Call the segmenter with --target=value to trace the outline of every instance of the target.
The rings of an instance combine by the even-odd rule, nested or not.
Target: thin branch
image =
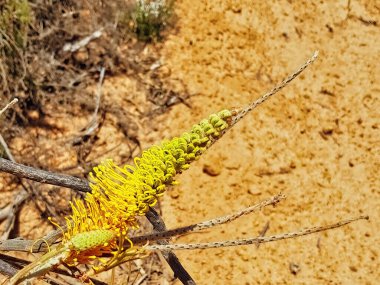
[[[21,206],[24,202],[29,196],[29,193],[23,189],[21,189],[15,196],[11,203],[7,206],[1,210],[1,214],[0,221],[5,220],[5,222],[4,231],[0,237],[0,240],[5,240],[9,238],[10,233],[14,227],[14,224],[16,219],[16,215]]]
[[[7,276],[14,276],[17,272],[19,270],[8,263],[0,259],[0,273]]]
[[[194,232],[210,228],[219,225],[226,223],[232,222],[240,217],[262,209],[263,208],[271,205],[276,206],[281,200],[285,199],[285,195],[280,194],[264,200],[257,204],[253,206],[248,207],[233,214],[228,215],[221,217],[215,218],[210,220],[187,226],[165,231],[130,238],[134,244],[150,242],[157,240],[165,239],[187,233]]]
[[[0,241],[0,251],[14,251],[31,252],[35,253],[40,252],[45,252],[48,250],[47,245],[51,245],[62,236],[62,231],[59,229],[50,232],[39,240],[26,240],[18,238]],[[66,226],[62,226],[62,230],[66,230]]]
[[[145,246],[145,249],[150,250],[159,250],[163,251],[168,250],[183,250],[202,249],[215,248],[235,246],[255,244],[266,243],[281,240],[294,238],[332,229],[340,227],[358,220],[367,220],[370,218],[367,216],[360,216],[355,218],[344,220],[330,225],[317,227],[307,228],[299,231],[287,233],[280,234],[266,237],[260,237],[225,241],[204,243],[186,244],[179,244],[157,245],[149,245]]]
[[[67,43],[63,46],[62,50],[65,52],[71,52],[71,53],[76,51],[83,47],[85,47],[89,42],[102,36],[102,31],[103,33],[104,28],[102,28],[97,30],[88,36],[84,38],[79,41],[72,43]]]
[[[16,98],[15,97],[12,101],[7,104],[4,108],[0,110],[0,116],[9,108],[11,107],[18,102],[18,99]]]
[[[301,66],[293,73],[286,78],[280,83],[274,87],[268,92],[261,96],[261,97],[239,111],[238,112],[233,118],[231,123],[230,128],[234,125],[244,117],[255,108],[263,103],[282,89],[286,86],[300,74],[311,64],[315,61],[318,56],[318,51],[315,51],[312,57],[310,58]]]
[[[14,162],[15,162],[15,160],[9,148],[2,135],[0,133],[0,144],[3,149],[5,153],[5,156],[10,160]]]
[[[174,276],[178,278],[183,284],[188,285],[195,285],[196,283],[190,275],[182,265],[176,255],[170,250],[162,250],[162,254],[165,259],[174,272]],[[167,230],[164,222],[156,211],[151,207],[146,216],[151,223],[158,226],[153,228],[159,232],[163,232]],[[164,240],[161,240],[157,242],[162,245],[168,245],[168,241]]]
[[[81,134],[79,137],[75,138],[73,143],[76,144],[80,143],[82,141],[87,137],[91,135],[99,126],[98,113],[99,113],[101,97],[102,93],[102,87],[104,79],[105,73],[105,69],[103,66],[100,70],[100,72],[99,79],[96,92],[95,105],[95,109],[89,122],[86,127],[81,130]]]
[[[259,237],[264,237],[266,233],[269,229],[269,221],[268,221],[260,232],[259,235]],[[260,246],[260,244],[257,244],[256,247],[259,248]]]
[[[96,94],[96,106],[94,111],[93,116],[90,122],[90,126],[88,128],[86,132],[86,135],[89,135],[97,126],[98,125],[97,118],[100,106],[100,101],[102,93],[102,87],[104,79],[105,73],[105,69],[103,66],[100,71],[99,81],[98,82]]]
[[[55,173],[43,170],[38,169],[7,160],[3,158],[0,158],[0,171],[6,172],[14,175],[20,178],[25,178],[39,182],[44,183],[65,187],[75,190],[83,192],[91,192],[88,181],[83,179],[67,175]]]
[[[24,202],[29,196],[26,186],[22,182],[20,178],[20,183],[24,189],[20,190],[15,196],[12,202],[7,206],[0,211],[1,212],[0,217],[0,221],[6,220],[5,221],[4,231],[0,237],[0,240],[4,240],[8,239],[11,232],[14,227],[14,224],[16,220],[16,215],[21,206]],[[0,145],[4,150],[7,157],[13,162],[16,162],[7,144],[0,133]],[[9,105],[13,102],[15,103],[19,100],[14,99]]]

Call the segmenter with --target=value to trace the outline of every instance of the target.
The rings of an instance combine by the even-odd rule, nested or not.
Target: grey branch
[[[241,217],[241,216],[249,214],[255,211],[258,211],[267,206],[271,205],[276,206],[281,200],[285,199],[285,195],[280,194],[264,200],[259,203],[249,207],[243,209],[232,214],[221,217],[216,218],[187,226],[174,229],[140,236],[132,237],[131,240],[134,244],[138,244],[150,242],[158,240],[167,239],[171,237],[189,233],[191,232],[195,232],[210,228],[219,225],[231,222]]]
[[[0,158],[0,171],[9,173],[14,175],[20,178],[25,178],[39,182],[44,183],[70,188],[77,191],[86,192],[91,192],[88,181],[83,179],[71,176],[47,171],[38,169],[7,160],[3,158]]]
[[[370,216],[361,216],[354,218],[340,221],[336,223],[325,226],[320,226],[308,228],[299,231],[287,233],[280,234],[266,237],[261,237],[263,236],[253,238],[232,240],[227,241],[213,242],[202,243],[186,244],[149,245],[145,246],[145,249],[150,250],[159,250],[163,251],[168,250],[185,250],[202,249],[215,248],[237,246],[255,244],[265,243],[272,242],[280,240],[289,239],[307,235],[340,227],[359,220],[368,220]]]

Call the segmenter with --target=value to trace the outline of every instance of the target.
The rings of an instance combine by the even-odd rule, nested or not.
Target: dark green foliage
[[[172,18],[174,1],[173,0],[169,1],[162,0],[150,1],[138,0],[134,9],[132,16],[133,21],[134,25],[134,30],[140,40],[149,41],[153,40],[160,39],[162,30],[167,26],[171,16]]]

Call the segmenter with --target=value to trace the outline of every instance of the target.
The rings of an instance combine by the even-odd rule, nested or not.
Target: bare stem
[[[230,127],[234,125],[239,121],[246,115],[255,108],[263,103],[282,89],[286,86],[300,74],[311,64],[315,61],[318,56],[318,51],[315,51],[312,57],[310,58],[301,66],[293,73],[286,78],[280,83],[274,87],[268,92],[263,95],[259,98],[238,112],[236,116],[234,116]]]
[[[194,232],[202,230],[216,226],[222,224],[232,222],[240,217],[262,209],[267,206],[273,205],[274,206],[282,200],[285,199],[285,195],[281,194],[276,195],[276,196],[266,199],[259,203],[253,206],[248,207],[233,214],[228,215],[221,217],[215,218],[210,220],[187,226],[174,229],[151,234],[132,237],[131,240],[134,243],[141,243],[152,242],[152,241],[165,239],[187,233]]]
[[[16,98],[15,97],[12,101],[7,104],[4,108],[0,110],[0,116],[9,108],[11,107],[18,102],[18,99]]]
[[[148,245],[144,247],[148,250],[180,250],[203,249],[214,248],[236,246],[254,244],[266,243],[285,239],[289,239],[307,235],[336,228],[341,227],[352,222],[363,219],[367,220],[370,218],[367,216],[360,216],[355,218],[344,220],[330,225],[317,227],[307,228],[299,231],[287,233],[280,234],[266,237],[258,237],[245,239],[224,241],[218,242],[201,243],[189,244],[180,244],[158,245]]]
[[[25,178],[39,182],[70,188],[77,191],[86,192],[90,192],[91,190],[87,181],[83,179],[67,175],[55,173],[43,170],[38,169],[7,160],[3,158],[0,158],[0,171],[6,172],[14,175],[20,178]]]

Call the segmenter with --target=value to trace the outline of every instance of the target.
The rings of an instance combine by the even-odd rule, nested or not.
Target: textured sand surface
[[[379,265],[380,226],[378,220],[380,212],[380,184],[378,176],[380,168],[380,28],[380,4],[376,1],[277,1],[271,5],[268,1],[200,1],[176,1],[177,29],[158,45],[162,64],[159,73],[163,79],[185,87],[192,96],[188,101],[190,108],[183,104],[176,105],[164,114],[144,121],[134,118],[135,128],[126,127],[129,134],[141,127],[136,136],[144,148],[191,129],[193,124],[221,109],[242,106],[260,96],[301,65],[318,49],[320,53],[318,60],[284,90],[252,112],[179,177],[180,185],[167,192],[160,203],[168,229],[232,213],[281,192],[288,197],[275,208],[270,207],[258,213],[243,217],[233,223],[175,239],[175,243],[216,241],[257,236],[269,222],[266,236],[316,225],[324,225],[363,214],[370,215],[370,221],[360,221],[339,229],[304,237],[267,244],[208,250],[176,251],[182,262],[198,284],[376,284],[380,280]],[[65,113],[50,113],[53,124],[65,131],[65,135],[43,129],[20,134],[10,145],[19,162],[25,153],[44,144],[51,147],[36,157],[35,166],[63,172],[76,164],[75,151],[68,139],[86,125],[90,117],[81,116],[81,108],[78,103]],[[115,118],[111,107],[89,159],[93,163],[112,156],[118,163],[127,161],[130,147]],[[107,78],[103,88],[102,104],[145,113],[146,97],[130,77],[121,76],[116,78]],[[22,210],[17,226],[19,235],[28,238],[38,238],[52,228],[34,211],[35,205],[30,202]],[[15,192],[7,188],[9,178],[1,181],[2,196],[11,199]],[[170,285],[169,268],[163,276],[156,267],[157,282]],[[124,274],[115,284],[126,284]],[[84,173],[82,168],[70,174]],[[147,46],[146,53],[156,47]],[[68,202],[63,198],[62,206]],[[34,134],[38,139],[31,140]]]
[[[208,250],[178,251],[179,257],[199,284],[374,284],[380,279],[379,266],[379,241],[380,185],[378,175],[380,167],[379,129],[380,115],[380,45],[376,44],[380,38],[379,22],[380,6],[373,1],[350,1],[349,8],[346,1],[281,1],[271,4],[260,1],[179,1],[177,8],[179,31],[164,43],[163,58],[173,77],[184,82],[191,94],[197,94],[192,99],[192,109],[177,105],[161,122],[154,137],[177,135],[210,113],[226,107],[241,106],[263,93],[299,66],[316,50],[320,51],[319,59],[299,78],[278,95],[252,113],[179,178],[182,182],[163,199],[164,218],[171,227],[184,225],[233,212],[282,191],[288,198],[276,207],[200,234],[195,234],[180,238],[176,242],[213,241],[256,236],[269,221],[268,235],[293,230],[312,225],[321,225],[361,214],[370,214],[370,221],[361,221],[340,229],[297,239],[256,246]],[[291,273],[289,264],[296,264],[300,270],[296,275]]]

